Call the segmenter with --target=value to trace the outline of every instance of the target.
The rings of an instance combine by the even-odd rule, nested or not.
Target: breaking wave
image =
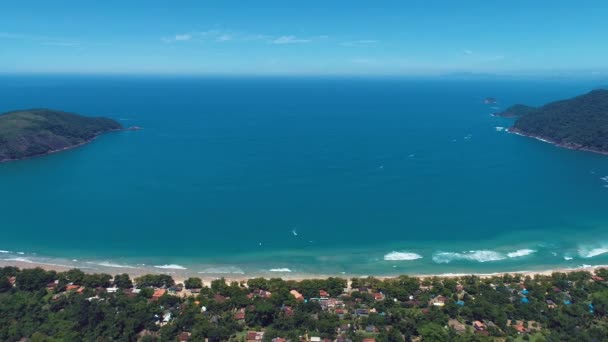
[[[498,252],[486,250],[481,250],[479,251],[473,251],[461,253],[451,252],[438,252],[434,254],[432,258],[435,263],[449,263],[453,261],[467,261],[486,262],[497,261],[506,259],[506,256]]]
[[[102,261],[104,262],[88,262],[86,263],[96,265],[104,267],[121,268],[136,269],[138,268],[134,266],[118,264],[107,261]]]
[[[244,274],[245,272],[241,269],[237,267],[231,266],[227,266],[229,267],[210,267],[198,272],[200,274]]]
[[[289,273],[293,271],[288,268],[273,268],[268,271],[270,272],[285,272]]]
[[[579,256],[580,256],[584,258],[590,258],[603,254],[608,253],[608,248],[602,247],[598,248],[588,249],[583,248],[579,249],[578,252]]]
[[[184,270],[188,269],[180,265],[174,264],[167,264],[165,265],[157,265],[153,266],[156,268],[163,269],[174,269],[180,270]]]
[[[507,255],[509,258],[513,258],[526,256],[532,254],[536,252],[536,250],[528,249],[521,249],[513,252],[507,253]]]
[[[415,260],[423,258],[421,255],[415,253],[407,252],[400,252],[394,251],[384,255],[384,260],[387,261],[400,261]]]

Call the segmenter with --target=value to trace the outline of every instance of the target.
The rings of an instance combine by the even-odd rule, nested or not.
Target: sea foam
[[[415,260],[423,258],[421,255],[415,253],[407,252],[400,252],[394,251],[384,255],[384,260],[389,261],[404,261]]]
[[[587,249],[582,248],[578,250],[579,255],[584,258],[590,258],[603,254],[608,253],[608,248],[602,247],[599,248]]]
[[[229,267],[215,267],[207,268],[203,270],[198,272],[200,274],[244,274],[245,272],[241,269],[237,267],[231,266],[227,266]]]
[[[102,262],[87,262],[87,263],[96,265],[104,267],[120,268],[124,268],[135,269],[138,267],[128,265],[124,265],[113,263],[108,261],[104,261]]]
[[[153,266],[156,268],[163,269],[174,269],[180,270],[184,270],[188,269],[180,265],[174,264],[166,264],[164,265],[157,265]]]
[[[472,251],[468,253],[444,252],[438,252],[434,254],[432,259],[436,263],[449,263],[453,261],[469,261],[484,262],[497,261],[506,259],[506,256],[501,253],[493,251],[485,250],[478,251]]]
[[[536,252],[536,250],[528,249],[521,249],[513,252],[507,253],[507,255],[509,258],[513,258],[526,256],[532,254]]]

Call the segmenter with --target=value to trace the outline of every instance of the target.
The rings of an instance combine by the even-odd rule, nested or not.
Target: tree
[[[5,292],[11,289],[12,287],[8,277],[4,276],[0,276],[0,292]]]
[[[57,274],[53,271],[48,272],[39,267],[31,269],[25,269],[19,272],[16,277],[16,283],[19,289],[27,291],[35,291],[46,288],[47,284],[55,280]]]
[[[184,285],[186,289],[199,289],[203,287],[203,284],[201,279],[197,277],[190,277],[184,281]]]
[[[421,337],[423,342],[443,342],[449,340],[449,334],[447,330],[439,324],[435,323],[427,323],[419,327],[418,332]]]
[[[119,287],[117,288],[125,289],[132,288],[133,284],[128,274],[123,274],[119,275],[114,276],[114,286]]]

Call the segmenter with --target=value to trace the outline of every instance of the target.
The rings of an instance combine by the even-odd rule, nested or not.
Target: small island
[[[508,131],[516,134],[534,138],[566,148],[608,154],[608,90],[599,89],[570,99],[553,102],[537,108],[523,105],[516,105],[509,108],[505,111],[495,115],[507,117],[517,117],[516,123]]]
[[[0,115],[0,162],[19,160],[44,155],[69,149],[85,144],[93,140],[100,134],[111,131],[123,129],[121,124],[112,119],[101,117],[88,117],[76,114],[47,109],[31,109],[8,112]]]

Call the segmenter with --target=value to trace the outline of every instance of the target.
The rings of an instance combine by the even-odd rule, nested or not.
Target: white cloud
[[[43,35],[20,34],[7,32],[0,32],[0,39],[22,40],[23,41],[32,42],[46,46],[69,47],[74,47],[82,45],[78,42],[68,38],[47,36]]]
[[[380,41],[367,39],[363,39],[361,40],[349,41],[340,43],[343,46],[363,46],[375,44],[379,42]]]
[[[233,39],[233,36],[229,34],[220,34],[216,39],[216,41],[220,42],[224,42],[229,41]]]
[[[41,44],[46,46],[65,47],[76,47],[80,46],[80,44],[75,42],[45,42]]]
[[[189,34],[177,34],[179,35],[175,35],[174,40],[179,41],[187,41],[192,39],[192,36]]]
[[[162,41],[166,43],[170,43],[182,41],[189,41],[193,39],[192,34],[186,33],[182,34],[177,34],[173,36],[167,37],[162,37],[161,40]]]
[[[312,41],[308,39],[299,39],[295,36],[291,35],[287,36],[281,36],[271,41],[271,43],[276,44],[287,44],[304,43],[308,43]]]

